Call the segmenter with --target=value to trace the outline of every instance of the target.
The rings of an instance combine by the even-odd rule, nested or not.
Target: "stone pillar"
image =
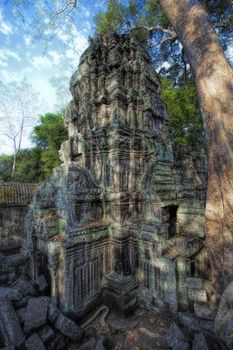
[[[176,262],[176,275],[177,291],[178,305],[178,309],[184,311],[184,310],[188,310],[189,306],[187,291],[186,282],[187,273],[186,268],[186,263],[185,258],[179,258]]]

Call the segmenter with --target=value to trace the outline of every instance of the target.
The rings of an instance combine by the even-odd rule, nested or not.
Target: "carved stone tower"
[[[159,79],[151,64],[147,52],[136,45],[131,37],[120,37],[115,35],[94,42],[81,57],[79,67],[71,79],[71,90],[73,99],[66,111],[66,122],[69,138],[62,146],[60,151],[63,165],[55,169],[52,178],[41,186],[34,199],[28,217],[28,236],[24,246],[25,254],[31,257],[31,274],[35,279],[39,270],[48,268],[51,281],[51,291],[54,301],[66,312],[81,316],[100,302],[104,302],[126,315],[135,307],[138,298],[144,298],[149,295],[167,302],[176,311],[179,297],[187,304],[187,291],[184,286],[186,270],[189,271],[186,254],[187,236],[184,229],[186,222],[183,213],[190,207],[201,208],[195,227],[191,246],[189,245],[189,256],[197,256],[203,245],[199,237],[203,237],[202,216],[202,202],[195,200],[194,187],[191,196],[191,201],[188,207],[179,194],[182,189],[180,172],[175,171],[171,145],[169,140],[166,108],[159,96]],[[182,247],[179,257],[173,255],[172,247]],[[177,273],[183,287],[177,286]],[[182,209],[179,221],[179,205]]]
[[[171,156],[171,149],[168,138],[166,112],[165,107],[158,94],[159,84],[158,77],[151,66],[148,54],[136,46],[132,39],[114,36],[96,44],[85,52],[81,58],[79,69],[71,79],[71,89],[74,99],[67,112],[66,119],[70,137],[68,143],[69,151],[64,160],[68,162],[73,161],[88,169],[101,191],[101,205],[102,211],[101,220],[110,225],[110,231],[109,250],[111,261],[110,273],[106,275],[103,285],[103,296],[105,301],[120,308],[125,312],[136,304],[137,284],[135,277],[135,259],[131,256],[133,240],[131,232],[133,227],[156,227],[160,213],[161,202],[164,198],[158,198],[157,190],[161,192],[163,188],[155,185],[156,180],[155,176],[161,162],[167,171],[166,184],[170,188],[169,200],[175,199],[175,187],[170,168]]]

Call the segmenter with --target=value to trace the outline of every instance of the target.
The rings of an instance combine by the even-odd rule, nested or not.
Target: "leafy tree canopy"
[[[162,78],[162,98],[166,103],[168,111],[169,117],[169,131],[171,139],[175,146],[186,146],[188,145],[194,150],[205,147],[205,143],[203,126],[201,114],[199,108],[196,94],[196,90],[195,86],[191,83],[181,86],[173,86],[171,80],[167,78]]]
[[[46,113],[46,114],[39,117],[40,124],[34,127],[32,135],[32,139],[35,144],[42,149],[46,149],[50,147],[52,147],[55,149],[59,149],[62,141],[67,138],[67,133],[64,127],[64,121],[62,113]]]
[[[11,171],[13,160],[13,156],[9,155],[4,155],[0,156],[0,181],[9,182],[23,182],[36,183],[41,182],[44,178],[42,169],[41,164],[41,149],[36,147],[31,149],[23,149],[18,152],[18,160],[15,171],[12,175]]]
[[[48,112],[47,114],[40,116],[40,124],[34,127],[32,137],[35,147],[28,149],[20,150],[18,153],[18,159],[15,171],[12,175],[11,171],[13,160],[13,156],[5,155],[0,156],[0,181],[23,182],[34,182],[36,183],[41,182],[48,178],[52,174],[52,169],[60,164],[58,151],[62,142],[67,139],[67,132],[64,126],[64,121],[62,113],[53,114]]]
[[[104,35],[115,31],[121,33],[130,33],[136,37],[140,43],[144,44],[149,50],[155,66],[161,68],[162,63],[167,62],[168,69],[163,69],[160,73],[167,75],[171,74],[174,82],[174,77],[178,77],[189,72],[186,58],[176,33],[170,23],[160,6],[159,0],[109,0],[106,9],[98,13],[95,19],[96,27],[96,33]],[[201,2],[206,9],[220,37],[224,49],[226,50],[231,41],[233,30],[233,2],[230,0],[201,0]]]
[[[42,150],[41,157],[42,168],[45,178],[47,178],[51,175],[53,167],[60,165],[60,161],[58,152],[60,148],[62,142],[68,138],[67,132],[64,126],[64,121],[62,113],[52,114],[48,113],[40,117],[40,124],[34,128],[32,138],[36,145]]]

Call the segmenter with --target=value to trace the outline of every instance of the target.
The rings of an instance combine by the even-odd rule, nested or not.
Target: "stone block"
[[[189,300],[197,302],[207,302],[207,295],[206,290],[202,289],[196,289],[192,288],[194,289],[188,289],[188,296]]]
[[[41,293],[45,293],[48,289],[48,284],[44,275],[41,275],[37,277],[36,282],[38,286],[40,294]]]
[[[34,296],[38,295],[38,287],[35,282],[30,279],[30,278],[26,276],[22,276],[14,282],[10,287],[21,292],[22,293],[22,297],[30,296]]]
[[[6,287],[0,287],[0,299],[3,299],[12,301],[16,301],[21,299],[22,297],[22,293],[18,290],[12,289],[14,288]]]
[[[200,334],[195,334],[194,340],[192,346],[192,350],[211,350],[208,345],[204,336],[202,333],[198,333]]]
[[[17,314],[18,317],[21,324],[23,324],[25,319],[26,307],[21,307],[23,308],[20,308],[16,310]]]
[[[216,339],[213,339],[206,336],[202,333],[196,333],[192,344],[192,350],[220,350],[223,348],[217,343]]]
[[[211,298],[212,294],[213,296],[214,291],[212,283],[210,280],[203,279],[203,289],[205,289],[207,294],[208,298]]]
[[[173,348],[173,347],[177,346],[180,342],[187,342],[188,340],[185,334],[184,333],[178,325],[174,322],[173,322],[165,336],[166,342],[168,346]]]
[[[106,337],[102,336],[101,336],[97,338],[96,347],[95,349],[98,350],[106,350],[106,346],[105,345],[106,341]]]
[[[26,350],[46,350],[46,349],[43,343],[37,333],[33,333],[27,340],[25,343],[25,346]]]
[[[49,297],[42,296],[44,297],[30,298],[27,305],[25,316],[24,329],[25,333],[26,332],[33,329],[36,329],[46,324],[48,315],[48,310],[50,301]]]
[[[64,335],[71,339],[73,341],[80,341],[84,334],[84,332],[76,323],[69,319],[61,313],[59,313],[59,315],[57,319],[56,319],[54,323],[54,327]]]
[[[49,321],[54,322],[55,322],[55,321],[58,317],[60,313],[60,311],[54,304],[50,303],[49,306],[48,313],[48,317]]]
[[[54,335],[55,335],[53,330],[50,326],[46,325],[42,328],[42,329],[38,331],[38,334],[43,343],[46,344],[50,343],[54,337]]]
[[[188,277],[190,278],[186,278],[186,284],[187,288],[194,289],[203,289],[203,282],[201,278]]]
[[[195,302],[194,305],[194,311],[196,315],[200,318],[204,319],[213,320],[215,319],[217,313],[217,309],[216,308],[212,308],[208,307],[208,305]]]
[[[96,350],[96,340],[93,338],[92,338],[86,342],[79,347],[79,350]]]
[[[193,314],[189,312],[179,312],[178,315],[178,319],[181,325],[185,327],[188,331],[192,333],[193,332],[200,332],[201,330],[200,324],[198,318]]]
[[[21,343],[23,339],[23,333],[20,324],[19,320],[11,302],[12,301],[4,300],[0,300],[0,333],[3,339],[5,346],[11,345],[20,346]]]
[[[203,331],[203,332],[212,333],[213,335],[214,331],[214,320],[210,320],[200,319],[200,325]]]
[[[174,348],[173,346],[173,350],[191,350],[191,346],[190,346],[189,342],[180,341]]]
[[[50,343],[46,346],[48,350],[55,350],[53,349],[60,350],[65,350],[67,349],[67,345],[65,339],[65,337],[61,334],[55,334],[55,335]]]

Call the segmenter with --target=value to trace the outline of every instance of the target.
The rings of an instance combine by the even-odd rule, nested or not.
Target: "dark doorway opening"
[[[168,215],[168,221],[169,225],[168,229],[169,237],[170,238],[176,235],[177,231],[176,225],[177,221],[177,212],[178,206],[176,205],[171,205],[167,207]]]
[[[191,271],[190,270],[191,273],[191,277],[195,277],[196,268],[195,265],[195,260],[191,260],[191,265],[190,263],[191,267],[190,265]]]
[[[48,292],[50,292],[51,288],[51,277],[48,266],[48,259],[47,255],[42,252],[39,252],[37,256],[37,276],[44,275],[45,278],[48,285]]]

